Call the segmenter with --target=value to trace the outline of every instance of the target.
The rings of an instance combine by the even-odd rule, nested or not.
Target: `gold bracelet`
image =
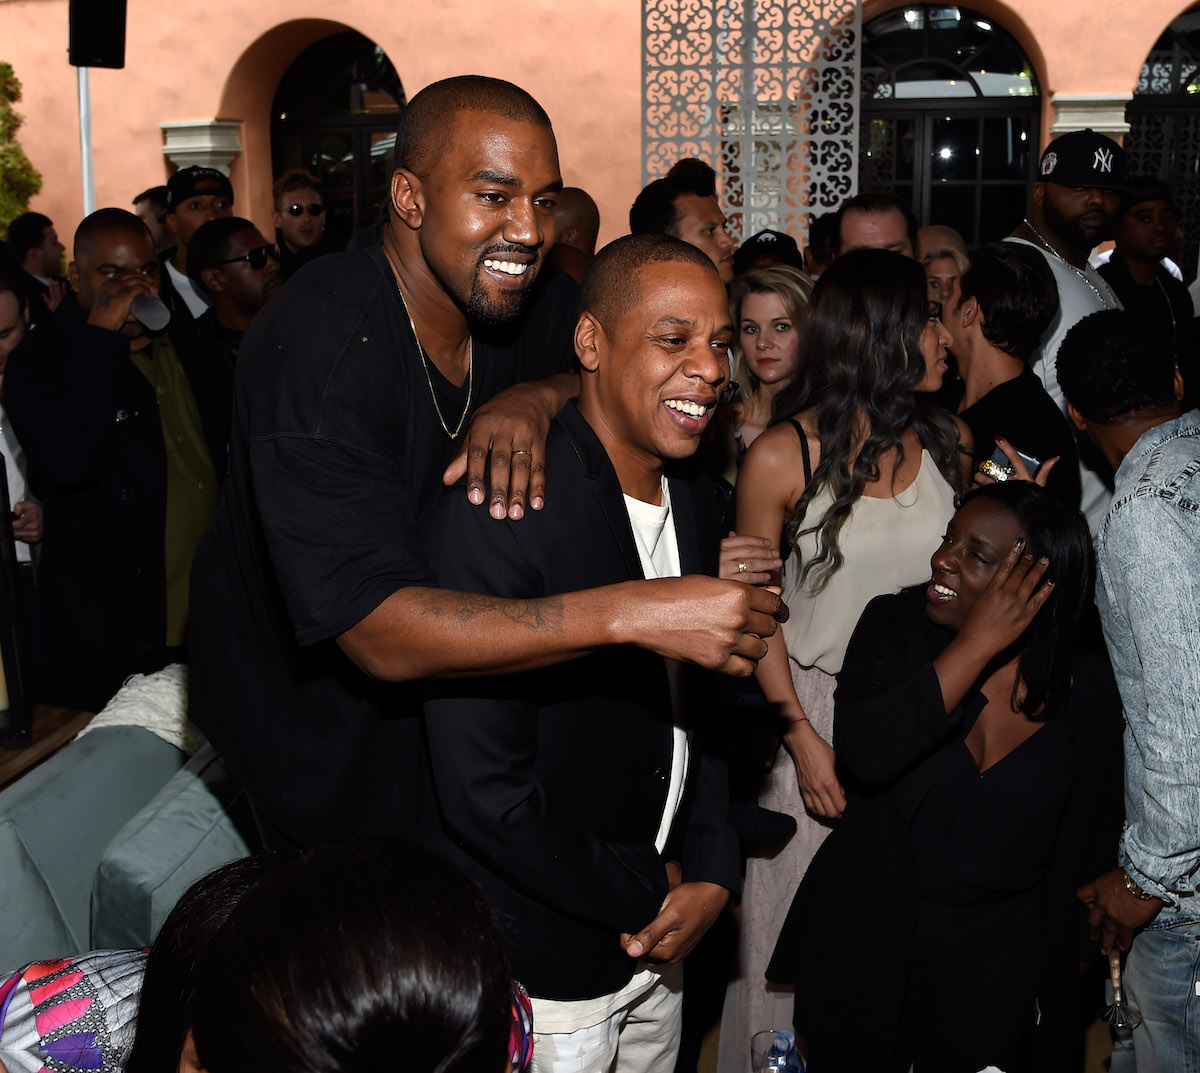
[[[1123,870],[1122,873],[1124,884],[1129,893],[1141,901],[1148,901],[1153,900],[1155,896],[1145,891],[1129,874],[1127,870]]]

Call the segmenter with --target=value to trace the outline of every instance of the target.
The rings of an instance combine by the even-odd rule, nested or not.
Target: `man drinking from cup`
[[[42,499],[47,530],[40,567],[36,656],[40,700],[98,712],[129,674],[151,672],[183,657],[187,618],[188,576],[195,544],[212,520],[229,432],[229,369],[216,363],[199,364],[161,328],[163,308],[157,299],[160,268],[149,231],[141,220],[125,210],[105,207],[87,217],[77,230],[68,275],[75,300],[65,301],[48,324],[29,334],[9,358],[5,378],[6,408],[28,457],[31,482]]]

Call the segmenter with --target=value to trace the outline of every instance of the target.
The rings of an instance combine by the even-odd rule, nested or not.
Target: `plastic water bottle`
[[[776,1030],[770,1045],[755,1073],[803,1073],[803,1063],[795,1047],[795,1036],[791,1030]]]

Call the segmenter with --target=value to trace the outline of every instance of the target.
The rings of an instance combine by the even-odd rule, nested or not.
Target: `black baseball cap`
[[[1125,189],[1127,157],[1125,151],[1116,141],[1089,128],[1062,135],[1049,143],[1041,157],[1037,179],[1068,187],[1112,190],[1120,192]]]
[[[198,195],[205,196],[224,195],[232,205],[234,199],[231,183],[225,174],[214,168],[198,166],[190,166],[179,170],[170,177],[167,184],[167,200],[168,212],[173,211],[178,204],[190,197]]]
[[[804,260],[795,239],[787,234],[769,229],[765,229],[747,239],[734,254],[734,270],[738,275],[752,267],[755,259],[761,255],[772,256],[777,263],[785,264],[803,270]]]

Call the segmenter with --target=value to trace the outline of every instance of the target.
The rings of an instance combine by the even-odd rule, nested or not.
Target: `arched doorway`
[[[971,246],[1003,238],[1024,215],[1040,143],[1040,90],[1030,62],[1014,38],[990,19],[964,7],[910,4],[867,21],[863,28],[859,170],[859,190],[891,190],[909,204],[920,222],[955,227]]]
[[[271,129],[273,169],[276,176],[290,168],[305,167],[321,180],[328,217],[326,230],[332,244],[343,247],[354,231],[375,221],[385,204],[392,171],[395,132],[398,116],[406,101],[398,74],[381,48],[357,32],[342,32],[326,38],[306,49],[289,67],[280,82],[273,102]]]
[[[1129,154],[1130,174],[1155,176],[1171,184],[1180,220],[1186,237],[1180,265],[1187,280],[1196,277],[1200,236],[1200,47],[1200,9],[1193,9],[1174,20],[1152,49],[1143,66],[1134,95],[1125,112],[1130,129],[1123,142]]]

